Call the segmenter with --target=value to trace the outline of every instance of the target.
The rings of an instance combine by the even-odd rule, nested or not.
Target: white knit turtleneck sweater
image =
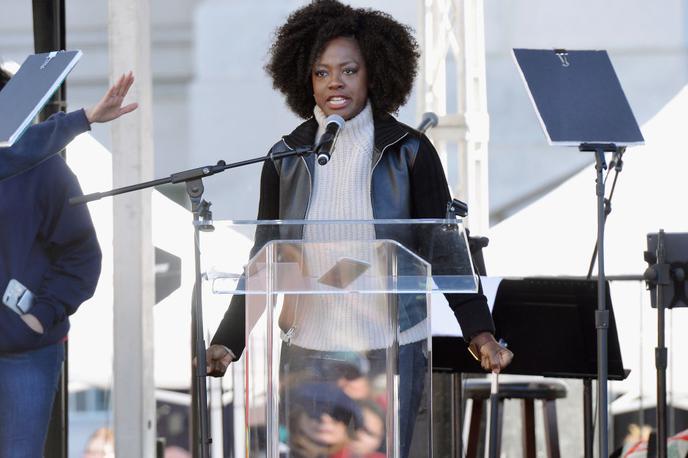
[[[372,109],[369,102],[358,115],[346,122],[340,133],[330,160],[325,166],[316,166],[311,199],[306,218],[310,220],[373,220],[371,196],[372,155],[374,144],[374,133]],[[293,327],[292,343],[304,348],[329,351],[381,349],[390,345],[393,339],[388,326],[388,307],[384,295],[362,294],[331,295],[301,295],[298,299]],[[370,260],[366,242],[375,240],[375,230],[373,224],[322,224],[306,225],[303,239],[307,242],[337,242],[338,249],[324,249],[314,253],[305,253],[305,261],[311,275],[320,276],[335,264],[341,254],[368,262],[372,265],[367,274],[374,275],[377,268],[374,258]],[[326,116],[320,108],[316,106],[313,113],[319,125],[316,140],[324,133]],[[406,343],[424,338],[425,333],[422,328],[419,333],[403,333],[399,343]]]

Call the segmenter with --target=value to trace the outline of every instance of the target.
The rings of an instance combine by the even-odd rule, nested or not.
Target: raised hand
[[[104,123],[116,119],[125,114],[134,111],[138,106],[137,102],[122,106],[124,99],[128,92],[134,81],[133,73],[131,71],[127,74],[123,74],[114,85],[110,88],[99,102],[95,105],[85,110],[86,116],[90,123]]]

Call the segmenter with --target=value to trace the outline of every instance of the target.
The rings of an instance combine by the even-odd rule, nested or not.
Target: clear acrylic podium
[[[246,348],[242,357],[245,373],[244,419],[245,431],[245,456],[300,458],[366,456],[379,457],[432,456],[431,356],[430,310],[432,293],[476,293],[478,286],[460,220],[279,221],[214,222],[215,232],[204,235],[201,241],[204,275],[213,294],[245,301]]]

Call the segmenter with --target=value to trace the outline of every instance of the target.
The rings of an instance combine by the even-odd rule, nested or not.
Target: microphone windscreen
[[[345,122],[345,121],[341,116],[336,114],[331,114],[333,115],[329,115],[326,119],[326,126],[332,123],[333,123],[337,124],[339,129],[340,129],[344,126]]]
[[[420,132],[424,133],[430,128],[437,126],[439,121],[439,117],[433,112],[427,112],[422,115],[422,119],[418,129]]]

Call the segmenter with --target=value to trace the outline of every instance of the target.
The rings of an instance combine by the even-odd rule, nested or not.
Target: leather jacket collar
[[[395,120],[393,116],[387,114],[380,116],[374,114],[374,146],[377,151],[382,151],[388,145],[397,141],[408,133],[404,128],[402,124]],[[311,146],[316,135],[318,127],[317,122],[313,116],[300,125],[290,134],[283,137],[284,142],[291,148]]]

